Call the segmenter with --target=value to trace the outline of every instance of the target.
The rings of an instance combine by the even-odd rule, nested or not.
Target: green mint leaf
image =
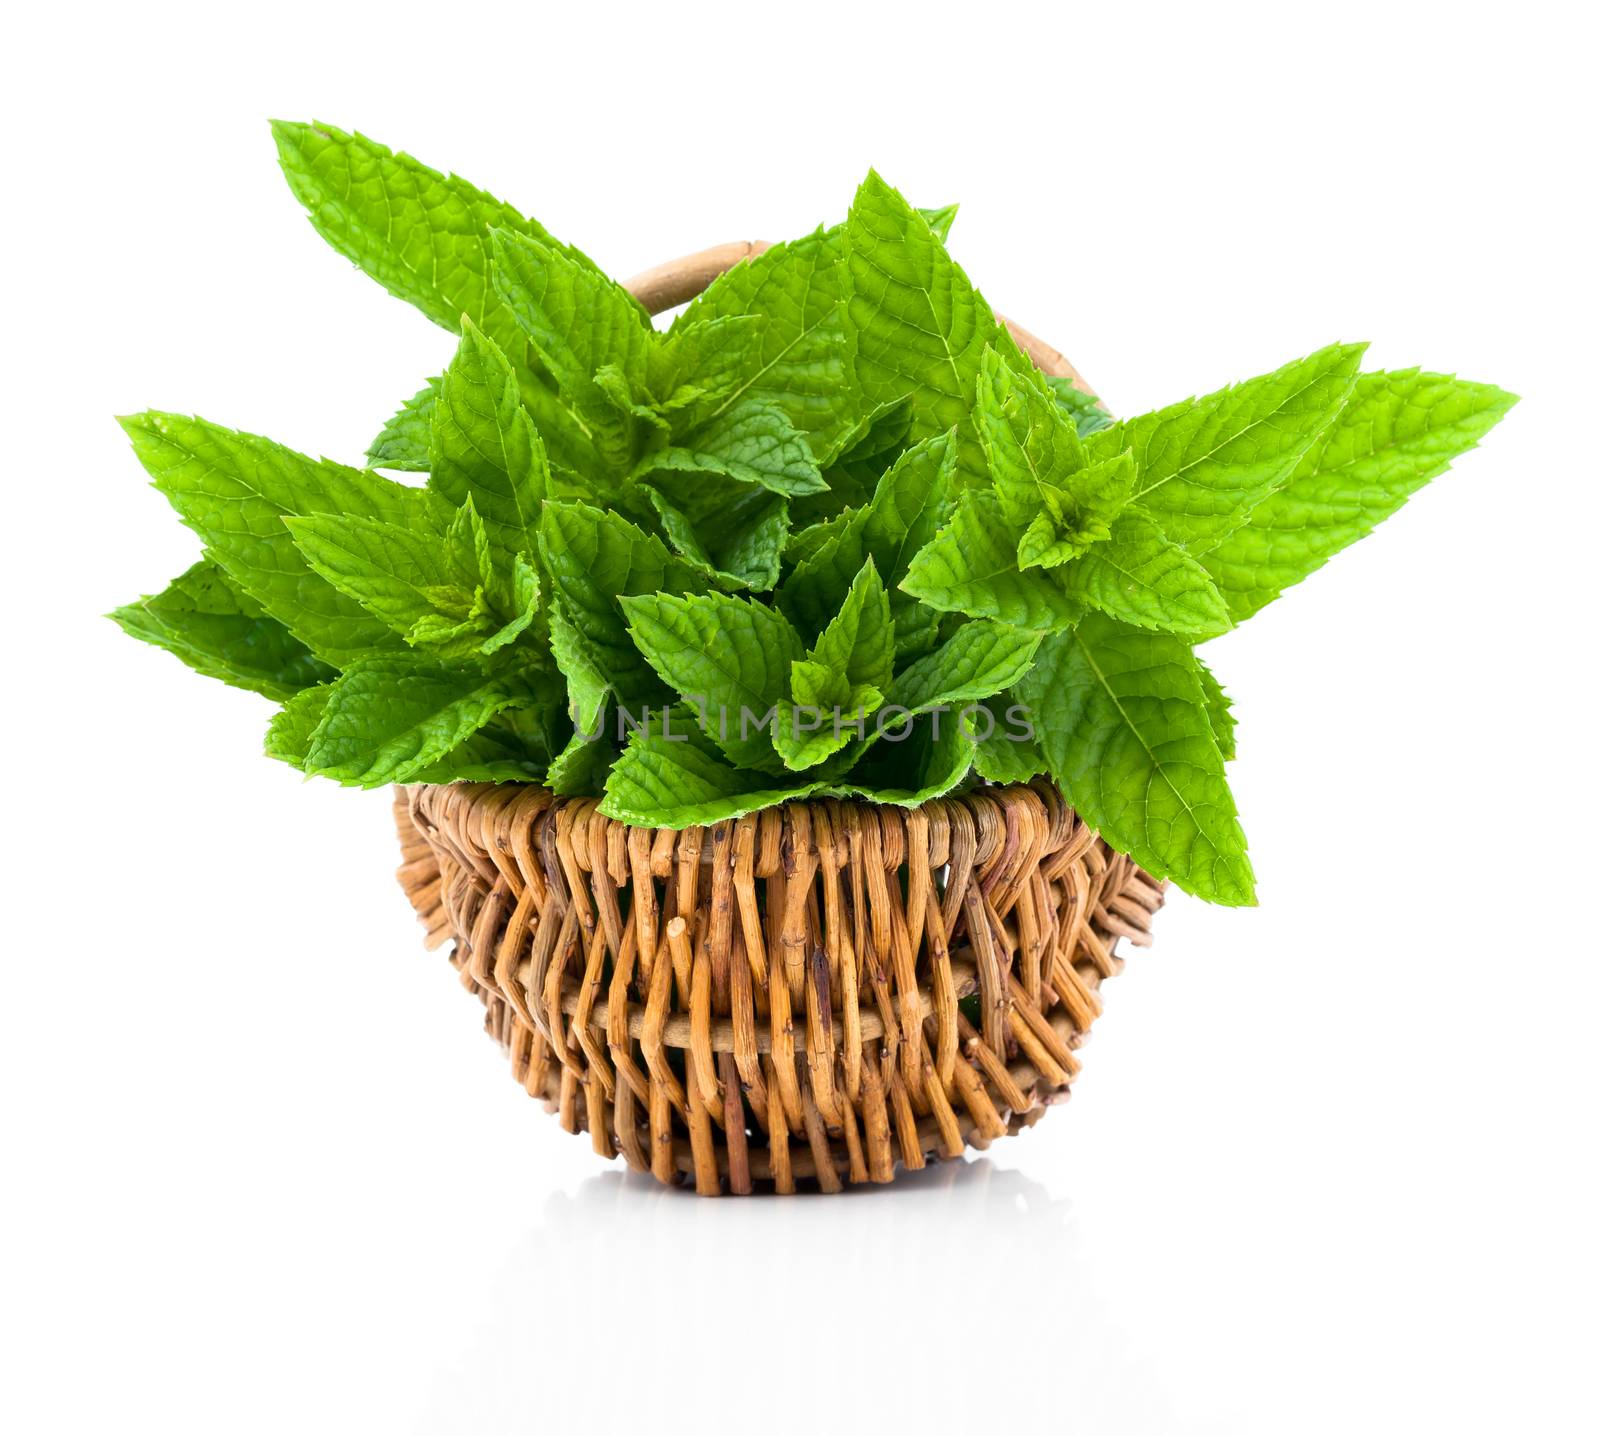
[[[803,633],[819,633],[838,610],[839,599],[870,557],[889,589],[899,648],[914,655],[935,625],[910,595],[898,591],[916,554],[947,524],[953,507],[952,489],[956,458],[954,435],[938,433],[907,449],[878,481],[867,503],[814,541],[814,547],[793,570],[779,594],[779,604]]]
[[[614,365],[638,393],[643,390],[656,335],[643,311],[621,289],[594,270],[576,262],[550,246],[508,230],[496,230],[493,239],[495,289],[566,398],[578,423],[593,436],[593,426],[604,411],[602,399],[594,393],[594,375],[602,366]]]
[[[1284,486],[1250,511],[1249,520],[1202,554],[1203,563],[1222,590],[1235,621],[1243,621],[1399,509],[1414,492],[1447,469],[1451,460],[1473,447],[1515,404],[1516,397],[1492,386],[1408,369],[1359,375],[1347,405],[1302,459]]]
[[[484,640],[494,627],[484,601],[473,531],[476,519],[469,505],[445,526],[415,528],[345,515],[290,516],[284,521],[306,561],[321,578],[356,601],[410,643],[443,645],[463,636],[469,649]]]
[[[1199,553],[1213,546],[1246,521],[1252,508],[1285,481],[1318,435],[1334,419],[1349,394],[1364,345],[1332,345],[1269,374],[1114,425],[1091,436],[1085,443],[1090,459],[1106,459],[1131,447],[1138,471],[1133,500],[1152,513],[1169,537]]]
[[[574,730],[572,737],[551,763],[545,780],[551,790],[562,796],[592,795],[603,790],[611,766],[617,756],[615,729],[621,714],[611,715],[612,686],[594,651],[557,602],[552,604],[549,616],[551,649],[557,666],[567,683],[568,714]]]
[[[409,783],[490,782],[546,782],[546,768],[556,745],[556,735],[566,727],[561,721],[558,707],[548,694],[526,707],[508,707],[434,763],[411,774]]]
[[[1165,536],[1159,524],[1144,510],[1131,505],[1113,522],[1109,539],[1096,543],[1059,571],[1063,588],[1095,609],[1134,626],[1201,639],[1217,636],[1233,626],[1226,603],[1199,560]]]
[[[128,635],[167,650],[200,674],[282,701],[334,676],[332,669],[318,660],[283,624],[270,617],[213,562],[203,558],[171,583],[162,593],[144,597],[109,614]]]
[[[1111,522],[1126,503],[1135,483],[1131,456],[1124,454],[1089,465],[1075,428],[1031,369],[1020,373],[995,349],[984,352],[978,385],[978,428],[1000,510],[1010,528],[1022,534],[1018,547],[1019,567],[1056,567],[1109,535]]]
[[[796,664],[796,685],[815,696],[780,700],[771,732],[774,748],[790,771],[808,771],[844,748],[862,741],[870,729],[869,719],[884,698],[879,689],[866,684],[835,697],[828,688],[817,684],[817,673],[801,678],[802,670],[817,669],[819,665]]]
[[[551,650],[558,669],[566,680],[569,700],[569,715],[574,726],[582,734],[595,734],[599,731],[606,700],[612,690],[601,660],[559,602],[553,602],[550,613]]]
[[[461,343],[441,381],[433,411],[430,442],[431,464],[429,486],[458,507],[471,500],[483,522],[492,547],[504,560],[515,554],[535,552],[542,503],[550,492],[550,474],[544,445],[521,403],[518,382],[510,364],[497,345],[470,322],[464,327]]]
[[[1235,731],[1236,721],[1232,711],[1232,701],[1204,661],[1196,653],[1195,662],[1209,722],[1220,752],[1225,762],[1232,762],[1236,756]]]
[[[646,490],[671,545],[682,557],[722,586],[766,592],[776,585],[789,525],[788,501],[765,487],[735,479],[716,471],[664,469],[651,473]]]
[[[818,461],[829,489],[828,493],[811,497],[796,510],[808,522],[836,516],[841,509],[865,505],[883,475],[907,446],[915,407],[908,396],[874,406],[836,439],[830,448],[818,452]]]
[[[1031,719],[1025,706],[1018,703],[1014,692],[1008,692],[984,704],[987,721],[980,721],[976,715],[968,722],[968,731],[975,741],[974,766],[979,776],[989,782],[999,784],[1025,783],[1046,771],[1046,764],[1035,737]]]
[[[288,698],[270,722],[264,742],[264,751],[267,756],[303,770],[312,739],[325,713],[333,685],[331,680],[316,686],[307,688]]]
[[[860,187],[843,230],[848,279],[848,315],[853,334],[855,375],[868,404],[913,395],[916,405],[910,436],[913,440],[956,429],[958,485],[981,483],[985,468],[971,413],[983,348],[1001,344],[1002,331],[989,307],[945,250],[926,220],[874,172]]]
[[[410,780],[415,774],[434,765],[504,709],[531,701],[528,692],[505,680],[415,655],[374,655],[351,663],[328,692],[325,711],[312,737],[304,761],[305,771],[357,786],[370,787]]]
[[[511,336],[490,285],[490,233],[497,229],[514,231],[553,248],[573,263],[599,273],[581,252],[556,241],[543,226],[458,177],[443,174],[357,134],[346,134],[329,125],[276,121],[272,126],[283,173],[320,234],[335,248],[399,298],[411,303],[442,327],[457,331],[463,314],[505,345]]]
[[[827,624],[810,652],[809,660],[837,676],[841,696],[867,684],[879,690],[887,689],[893,676],[895,652],[895,628],[887,592],[871,557],[867,557],[851,583],[835,617]],[[794,696],[804,702],[815,702],[796,690]]]
[[[696,718],[681,708],[670,712],[666,734],[658,723],[647,733],[635,733],[609,774],[599,812],[614,820],[632,824],[680,828],[735,818],[782,802],[807,798],[823,790],[826,784],[784,776],[777,779],[731,766],[695,738]]]
[[[903,806],[916,806],[951,792],[969,776],[976,749],[955,714],[933,713],[914,719],[909,731],[886,731],[881,740],[873,744],[869,753],[837,788],[839,795]]]
[[[657,593],[623,598],[622,604],[635,645],[663,681],[695,707],[703,731],[735,765],[766,772],[781,771],[782,763],[773,750],[767,731],[756,726],[789,692],[791,663],[805,655],[799,636],[781,614],[767,606],[720,593],[683,597]]]
[[[901,588],[937,610],[991,618],[1016,627],[1041,631],[1060,631],[1077,622],[1085,610],[1081,600],[1068,594],[1043,572],[1019,570],[1014,539],[994,495],[976,490],[965,492],[950,523],[915,556]]]
[[[420,391],[407,401],[385,425],[368,449],[367,457],[371,467],[410,472],[427,472],[431,461],[430,451],[433,414],[441,380],[433,377]]]
[[[1015,373],[995,349],[986,347],[982,355],[976,392],[978,433],[989,467],[993,489],[1010,526],[1022,530],[1046,507],[1046,495],[1056,491],[1064,480],[1085,465],[1084,450],[1075,428],[1037,377]]]
[[[640,468],[641,477],[663,469],[722,475],[742,482],[757,484],[777,494],[797,496],[821,492],[827,487],[804,437],[796,430],[782,408],[753,401],[721,415],[687,436],[682,444],[657,451],[646,458]]]
[[[934,208],[919,208],[918,212],[927,223],[930,229],[942,244],[947,242],[950,230],[959,208],[958,203]]]
[[[761,367],[762,341],[769,327],[767,317],[758,313],[732,313],[687,324],[681,322],[655,343],[648,357],[646,386],[652,407],[668,420],[670,432],[685,433],[713,419],[748,393],[750,374]]]
[[[1028,670],[1041,641],[1040,633],[985,620],[963,624],[948,641],[898,674],[888,689],[887,702],[918,713],[940,705],[957,705],[989,698],[1016,683]]]
[[[1074,380],[1063,376],[1041,375],[1043,382],[1051,392],[1058,405],[1072,421],[1081,439],[1110,425],[1114,422],[1097,397],[1080,388]]]
[[[1030,709],[1048,769],[1075,810],[1116,849],[1129,854],[1155,877],[1170,877],[1194,895],[1231,906],[1254,902],[1254,880],[1194,656],[1185,640],[1130,628],[1098,615],[1089,615],[1075,631],[1047,638],[1016,694]]]
[[[1126,452],[1085,465],[1059,486],[1049,485],[1040,492],[1046,506],[1029,523],[1017,544],[1018,565],[1022,568],[1058,568],[1109,536],[1111,522],[1125,508],[1135,482],[1135,470],[1131,452]]]
[[[571,501],[548,501],[543,508],[539,550],[551,583],[553,611],[558,606],[571,630],[581,638],[593,664],[624,705],[652,702],[665,691],[631,639],[619,600],[627,596],[661,591],[698,592],[706,586],[696,570],[670,554],[661,540],[640,530],[619,515]]]
[[[540,610],[542,588],[537,569],[519,553],[513,557],[510,591],[510,614],[503,625],[480,645],[479,651],[485,655],[492,655],[515,641],[529,630]]]
[[[372,648],[398,648],[400,641],[387,625],[310,570],[283,521],[286,517],[348,514],[427,531],[447,508],[437,495],[325,460],[313,460],[263,438],[176,414],[148,413],[121,421],[143,466],[186,524],[196,531],[229,578],[321,658],[337,667]]]
[[[855,419],[856,402],[850,379],[844,318],[845,276],[838,242],[822,232],[776,246],[738,264],[714,281],[682,314],[672,328],[673,337],[706,321],[757,313],[765,319],[758,349],[739,380],[720,401],[725,409],[753,399],[781,408],[798,431],[808,436],[819,454]]]

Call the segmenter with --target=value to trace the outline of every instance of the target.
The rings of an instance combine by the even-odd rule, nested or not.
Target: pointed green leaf
[[[368,448],[367,457],[371,467],[410,472],[426,472],[430,465],[430,450],[433,415],[441,379],[433,377],[418,393],[408,400],[386,424]]]
[[[1202,561],[1223,592],[1235,621],[1243,621],[1399,509],[1416,490],[1446,470],[1451,460],[1474,446],[1516,402],[1516,397],[1494,387],[1409,369],[1360,375],[1345,409],[1305,455],[1286,484],[1251,511],[1248,522],[1205,552]]]
[[[871,557],[865,560],[846,593],[835,617],[824,629],[810,653],[810,659],[840,677],[842,688],[850,691],[863,684],[886,690],[893,675],[895,647],[894,628],[888,596]]]
[[[653,671],[632,642],[620,604],[621,597],[658,591],[697,592],[706,586],[695,570],[671,555],[659,539],[645,533],[619,515],[567,500],[546,502],[541,523],[540,553],[551,580],[553,594],[572,631],[581,637],[598,672],[603,673],[623,705],[651,702],[664,692]]]
[[[635,645],[663,681],[696,708],[702,730],[736,765],[768,772],[780,771],[783,766],[759,723],[777,703],[789,695],[790,665],[804,654],[802,643],[790,624],[773,608],[720,593],[684,597],[660,593],[623,598],[622,604]]]
[[[1058,571],[1064,588],[1097,610],[1135,626],[1201,639],[1213,637],[1232,627],[1225,601],[1199,560],[1165,536],[1153,517],[1136,506],[1130,506],[1113,522],[1110,537],[1089,547],[1083,554]]]
[[[912,611],[919,606],[899,588],[915,556],[948,521],[952,508],[952,483],[956,456],[953,435],[934,435],[905,451],[879,481],[867,504],[844,521],[793,570],[779,596],[780,605],[804,633],[818,633],[837,611],[838,600],[869,557],[879,569],[889,593],[901,647],[916,629],[928,627]]]
[[[989,466],[993,489],[1008,523],[1016,530],[1024,529],[1046,506],[1046,496],[1084,465],[1084,451],[1074,426],[1036,376],[1017,374],[994,348],[983,350],[976,393],[978,434]]]
[[[480,644],[479,653],[491,655],[512,643],[532,628],[541,605],[542,589],[537,570],[519,553],[512,559],[512,575],[510,587],[510,608],[504,624]]]
[[[493,235],[494,287],[562,390],[581,395],[601,365],[614,364],[642,389],[656,336],[642,310],[621,289],[592,268],[579,263],[550,246],[510,230],[497,230]]]
[[[813,696],[780,700],[771,730],[773,746],[789,770],[797,772],[809,771],[846,747],[861,743],[872,732],[871,716],[882,703],[883,694],[872,685],[861,685],[836,697],[814,687],[814,678],[797,680],[797,688],[806,690]],[[813,665],[796,664],[797,674]]]
[[[788,500],[764,487],[734,479],[720,472],[666,469],[651,473],[646,491],[672,547],[689,562],[723,586],[766,592],[776,584],[789,525]]]
[[[320,234],[335,248],[398,297],[413,304],[439,325],[456,332],[463,314],[504,345],[513,333],[500,312],[490,284],[490,232],[497,229],[511,230],[555,248],[574,263],[599,273],[579,250],[560,244],[538,223],[459,178],[443,174],[357,134],[347,134],[329,125],[276,121],[272,127],[283,173]]]
[[[847,311],[855,342],[855,373],[868,404],[914,395],[916,407],[910,437],[915,440],[956,428],[958,486],[982,482],[985,466],[973,424],[972,409],[981,355],[986,345],[1001,343],[1001,329],[989,307],[948,254],[926,220],[874,172],[860,187],[843,231],[849,283]]]
[[[1092,614],[1074,632],[1048,637],[1016,694],[1028,705],[1049,770],[1076,811],[1116,849],[1128,854],[1155,877],[1169,877],[1196,896],[1232,906],[1254,902],[1254,880],[1194,656],[1185,640],[1135,629]]]
[[[108,615],[129,635],[169,651],[198,673],[281,701],[334,676],[333,670],[321,662],[280,622],[270,617],[213,562],[203,558],[170,584],[162,593],[144,597]]]
[[[1269,374],[1114,425],[1085,440],[1090,459],[1104,459],[1131,447],[1138,471],[1133,500],[1152,513],[1169,537],[1199,553],[1212,546],[1246,521],[1252,509],[1285,480],[1320,433],[1333,420],[1349,394],[1364,345],[1332,345]]]
[[[987,722],[975,714],[967,723],[968,732],[975,740],[974,768],[988,782],[999,784],[1025,783],[1046,771],[1044,758],[1036,740],[1029,710],[1017,701],[1015,692],[1007,692],[983,705],[987,711]]]
[[[723,398],[721,408],[732,408],[749,399],[779,406],[820,453],[855,417],[856,401],[850,382],[843,312],[844,276],[839,243],[820,232],[795,241],[774,245],[761,255],[742,261],[716,280],[685,310],[673,326],[673,336],[698,324],[727,316],[759,314],[765,319],[758,352],[740,380]]]
[[[647,365],[647,390],[654,407],[669,420],[673,432],[683,434],[717,417],[724,409],[735,406],[749,393],[749,376],[762,365],[762,342],[770,323],[761,313],[734,313],[684,324],[682,320],[652,346]]]
[[[472,529],[475,516],[469,506],[446,526],[418,528],[343,515],[290,516],[284,521],[310,567],[336,589],[352,598],[411,643],[441,643],[454,636],[466,636],[469,649],[487,637],[494,627],[484,605]]]
[[[430,486],[458,507],[471,499],[485,526],[492,545],[505,561],[517,553],[535,553],[541,505],[550,492],[550,476],[544,445],[520,401],[519,386],[509,362],[494,342],[469,322],[464,328],[461,343],[440,384],[432,419]]]
[[[916,806],[949,793],[966,779],[971,770],[975,749],[955,714],[933,713],[914,719],[909,732],[887,733],[836,788],[841,795],[904,806]]]
[[[306,772],[331,777],[347,784],[368,787],[409,780],[416,772],[435,764],[505,708],[530,701],[530,694],[503,680],[410,653],[367,657],[351,663],[329,691],[326,708],[310,742],[304,764]]]
[[[1089,435],[1111,425],[1113,420],[1098,398],[1079,386],[1073,379],[1063,376],[1041,375],[1043,382],[1051,392],[1058,405],[1072,421],[1080,437],[1085,438]]]
[[[1196,653],[1195,663],[1210,725],[1224,761],[1231,762],[1236,756],[1235,731],[1236,721],[1232,711],[1232,700],[1215,677],[1205,662]]]
[[[985,620],[963,624],[948,641],[898,674],[889,688],[887,702],[918,713],[940,705],[957,705],[991,697],[1017,682],[1029,668],[1041,641],[1040,633]]]
[[[1014,541],[993,494],[971,490],[963,496],[951,522],[915,556],[901,588],[937,610],[993,618],[1016,627],[1041,631],[1058,631],[1074,624],[1085,610],[1082,601],[1064,592],[1050,576],[1038,570],[1019,570]]]
[[[757,484],[779,494],[795,496],[821,492],[827,487],[803,436],[793,426],[782,409],[754,401],[727,412],[686,436],[685,442],[650,454],[640,468],[641,477],[662,469],[719,474],[742,482]]]
[[[313,460],[267,440],[180,415],[149,413],[122,420],[142,464],[185,522],[201,536],[211,556],[241,588],[320,657],[335,666],[373,648],[398,648],[401,642],[388,626],[313,572],[297,548],[283,519],[303,515],[353,515],[408,527],[431,527],[448,509],[436,495],[325,460]]]
[[[789,776],[774,778],[732,767],[696,738],[695,717],[680,709],[673,709],[667,735],[656,725],[649,734],[635,734],[609,774],[599,812],[604,816],[629,824],[678,828],[721,821],[787,801],[808,798],[826,785]]]
[[[303,770],[313,736],[325,713],[333,685],[332,680],[307,688],[288,698],[270,722],[264,742],[264,752],[268,756]]]

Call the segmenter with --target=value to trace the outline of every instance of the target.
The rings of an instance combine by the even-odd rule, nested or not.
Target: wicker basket
[[[418,786],[396,792],[404,863],[398,875],[434,946],[452,941],[451,961],[487,1009],[486,1028],[509,1051],[514,1077],[572,1132],[589,1131],[596,1152],[673,1184],[690,1175],[702,1195],[882,1181],[1028,1126],[1067,1095],[1080,1063],[1076,1053],[1100,1009],[1099,984],[1120,969],[1119,938],[1144,946],[1164,888],[1089,830],[1048,783],[979,790],[912,809],[831,800],[788,804],[735,820],[679,831],[634,827],[601,817],[594,799],[561,799],[531,784]],[[654,313],[686,300],[759,244],[724,245],[638,276],[629,286]],[[1020,344],[1046,372],[1076,376],[1058,352],[1012,325]]]

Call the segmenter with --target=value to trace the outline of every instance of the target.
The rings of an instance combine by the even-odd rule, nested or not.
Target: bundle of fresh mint
[[[477,188],[330,126],[275,125],[283,171],[322,236],[386,287],[461,337],[453,358],[384,428],[367,456],[374,467],[428,475],[421,485],[315,458],[194,418],[151,412],[123,421],[143,465],[205,547],[204,558],[162,593],[116,611],[121,626],[209,675],[282,701],[266,740],[270,755],[350,785],[520,780],[602,799],[602,812],[632,823],[681,828],[819,794],[914,805],[975,781],[1017,782],[1045,773],[1110,844],[1201,897],[1233,905],[1253,901],[1253,877],[1223,767],[1234,754],[1229,700],[1193,646],[1232,628],[1366,533],[1485,433],[1515,401],[1500,389],[1415,370],[1358,373],[1362,345],[1334,345],[1240,385],[1115,424],[1079,389],[1038,374],[943,245],[953,210],[919,211],[872,173],[842,224],[772,248],[720,277],[664,330],[583,254]]]

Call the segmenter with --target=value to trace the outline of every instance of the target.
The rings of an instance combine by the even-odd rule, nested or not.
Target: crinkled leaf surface
[[[332,687],[304,760],[305,771],[368,787],[406,781],[443,758],[505,708],[530,701],[531,695],[505,679],[410,654],[375,655],[350,664]]]
[[[1451,460],[1473,447],[1514,405],[1517,397],[1489,385],[1408,369],[1360,375],[1346,407],[1305,455],[1285,485],[1251,511],[1248,521],[1202,554],[1203,563],[1222,590],[1235,621],[1243,621],[1399,509],[1415,491],[1447,469]]]
[[[1021,628],[1056,632],[1071,626],[1084,613],[1083,601],[1065,592],[1051,576],[1039,570],[1019,570],[1014,539],[993,494],[973,490],[964,494],[950,523],[916,555],[901,586],[907,592],[937,610],[990,618]]]
[[[603,815],[631,824],[676,827],[714,823],[786,801],[804,799],[824,790],[826,784],[794,775],[777,778],[732,766],[698,736],[696,717],[683,709],[674,709],[665,725],[655,724],[648,733],[636,733],[611,770],[599,810]]]
[[[1074,808],[1115,848],[1134,857],[1153,876],[1174,878],[1187,890],[1214,902],[1237,906],[1254,902],[1254,880],[1194,656],[1185,640],[1135,629],[1092,614],[1076,630],[1045,639],[1033,669],[1017,687],[1018,696],[1029,706],[1047,766]]]
[[[664,682],[695,708],[703,731],[733,763],[765,773],[783,770],[766,733],[752,726],[789,694],[790,665],[805,655],[799,636],[779,612],[765,605],[719,593],[685,597],[658,593],[625,598],[622,602],[634,644]]]
[[[958,484],[981,483],[986,472],[972,417],[976,381],[984,347],[1000,342],[1001,329],[988,305],[946,251],[926,220],[874,172],[860,187],[843,230],[848,276],[848,315],[853,330],[855,373],[867,403],[891,401],[910,393],[916,402],[910,436],[913,440],[956,429]]]
[[[406,527],[432,528],[438,521],[442,501],[436,495],[326,460],[313,460],[263,438],[180,415],[149,413],[122,421],[140,460],[185,522],[199,534],[212,557],[242,589],[321,658],[335,666],[372,649],[399,647],[400,639],[382,621],[312,571],[282,521],[287,517],[324,514],[366,517]]]
[[[1215,636],[1233,627],[1225,601],[1199,560],[1165,536],[1159,524],[1147,513],[1135,506],[1125,509],[1114,522],[1108,539],[1094,544],[1059,571],[1064,589],[1090,606],[1131,625],[1186,636],[1198,640]]]
[[[214,562],[203,558],[171,583],[162,593],[142,598],[108,615],[129,635],[170,651],[198,673],[279,700],[334,677],[334,670],[319,661],[283,624],[265,614]]]
[[[536,552],[541,505],[550,492],[550,476],[545,447],[521,401],[518,383],[509,361],[491,339],[468,322],[456,354],[442,378],[431,416],[429,486],[458,507],[470,499],[482,518],[492,545],[503,559]]]
[[[1132,498],[1157,519],[1167,536],[1201,553],[1245,522],[1252,509],[1287,478],[1325,427],[1332,421],[1349,394],[1364,345],[1332,345],[1263,376],[1114,425],[1091,436],[1085,443],[1090,458],[1103,459],[1131,448],[1139,471]]]
[[[433,415],[441,378],[432,378],[393,415],[367,449],[367,458],[372,467],[411,472],[427,472],[431,461],[430,449]]]

